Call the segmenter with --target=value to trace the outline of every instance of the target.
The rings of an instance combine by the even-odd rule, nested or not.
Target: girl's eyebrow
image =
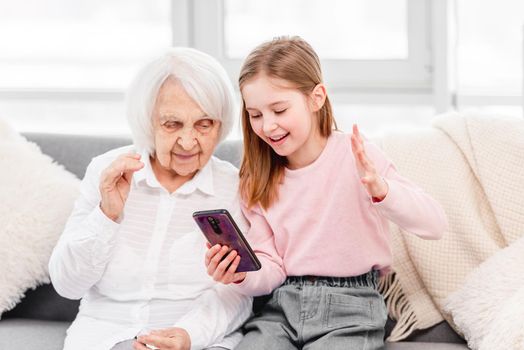
[[[283,101],[277,101],[270,104],[269,106],[273,107],[274,106],[280,104],[286,103],[289,101],[285,100],[281,100]]]
[[[269,107],[273,107],[277,105],[284,104],[288,102],[287,100],[283,100],[279,101],[273,102],[270,104],[269,103]],[[250,110],[254,111],[258,109],[254,108],[246,107],[246,110],[250,111]]]

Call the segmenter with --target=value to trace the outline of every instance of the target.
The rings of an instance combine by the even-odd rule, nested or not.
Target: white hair
[[[232,84],[226,72],[216,59],[209,55],[195,49],[184,47],[176,47],[168,50],[163,56],[152,61],[144,66],[135,77],[129,87],[126,98],[127,116],[135,146],[139,152],[144,150],[151,154],[155,151],[152,116],[157,96],[161,86],[167,78],[172,77],[176,79],[188,94],[210,118],[221,122],[219,141],[224,140],[231,130],[234,123],[234,98]]]

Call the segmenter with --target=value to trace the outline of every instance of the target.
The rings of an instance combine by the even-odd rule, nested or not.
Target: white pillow
[[[524,349],[524,236],[518,240],[495,254],[468,275],[462,287],[447,298],[443,309],[450,314],[455,324],[462,333],[468,342],[468,346],[475,350]]]
[[[35,288],[40,284],[49,282],[47,265],[50,255],[72,209],[74,200],[78,197],[79,180],[72,174],[56,163],[48,156],[43,154],[37,145],[29,142],[10,128],[5,121],[0,120],[0,290],[0,314],[14,307],[20,300],[28,288]]]
[[[505,349],[524,349],[524,287],[521,287],[512,297],[505,301],[501,309],[492,323],[489,331],[484,338],[479,349],[484,350]],[[514,277],[522,279],[522,274]],[[524,256],[524,250],[520,253]]]

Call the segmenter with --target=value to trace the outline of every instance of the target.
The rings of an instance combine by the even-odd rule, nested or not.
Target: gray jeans
[[[387,312],[383,298],[377,290],[377,272],[373,271],[363,275],[345,278],[305,276],[288,277],[284,284],[275,290],[267,304],[263,307],[262,311],[246,322],[244,328],[245,336],[235,350],[263,350],[267,349],[286,350],[302,349],[307,350],[375,350],[384,348],[384,328],[387,317]]]
[[[132,340],[128,340],[121,342],[117,343],[116,345],[111,348],[111,350],[133,350],[133,345],[134,339],[130,339]],[[226,348],[220,347],[211,347],[209,348],[204,349],[206,350],[227,350]]]

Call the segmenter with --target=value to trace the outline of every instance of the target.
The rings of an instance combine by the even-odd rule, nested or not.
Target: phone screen
[[[203,233],[211,245],[219,244],[228,246],[232,250],[236,250],[241,258],[239,265],[236,271],[240,272],[255,271],[261,269],[261,264],[249,245],[242,233],[227,210],[223,209],[217,209],[215,210],[201,211],[193,213],[193,217]]]

